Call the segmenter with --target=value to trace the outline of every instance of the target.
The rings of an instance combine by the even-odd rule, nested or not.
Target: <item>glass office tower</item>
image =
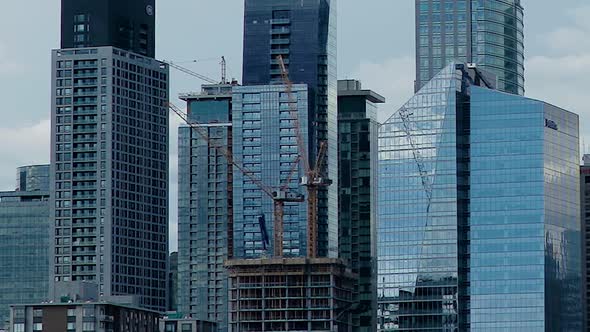
[[[294,83],[307,85],[308,93],[309,119],[307,123],[310,137],[308,149],[310,164],[313,165],[321,141],[328,141],[328,151],[324,167],[327,175],[333,184],[327,188],[321,188],[319,195],[319,228],[318,240],[320,244],[318,254],[322,256],[336,257],[338,248],[338,205],[337,122],[337,107],[336,0],[245,0],[243,75],[243,85],[283,84],[278,56],[282,57],[290,79]]]
[[[179,312],[200,320],[216,322],[218,331],[227,331],[228,317],[227,297],[228,293],[227,274],[224,263],[232,254],[233,223],[232,194],[233,168],[229,163],[224,151],[232,152],[232,84],[220,84],[218,85],[203,85],[201,93],[181,95],[181,99],[186,100],[189,120],[200,124],[199,130],[185,126],[179,127],[179,222],[178,235],[179,243],[178,266],[178,277],[179,283],[178,304]]]
[[[496,75],[498,79],[498,90],[514,94],[524,95],[524,39],[523,8],[520,0],[416,0],[416,92],[451,61],[456,60],[462,62],[475,63],[481,68]]]
[[[377,201],[378,137],[377,104],[384,103],[385,98],[370,90],[363,90],[360,81],[352,80],[339,80],[338,84],[339,174],[339,258],[343,259],[354,273],[358,275],[358,279],[355,283],[355,301],[359,306],[353,315],[352,325],[359,331],[374,331],[376,324],[377,300]]]
[[[477,69],[452,63],[441,71],[380,128],[379,212],[379,328],[383,331],[427,330],[470,331],[580,331],[582,327],[580,250],[578,116],[543,102],[496,91],[486,87],[486,80]]]
[[[168,240],[168,67],[156,60],[112,47],[61,49],[52,52],[52,114],[50,204],[53,240],[52,245],[51,280],[56,282],[85,281],[97,284],[101,295],[138,295],[142,307],[163,311],[166,309]]]
[[[10,305],[40,302],[48,300],[50,231],[49,208],[49,192],[48,181],[43,181],[49,177],[49,165],[22,166],[17,170],[18,184],[16,191],[0,192],[0,331],[4,328],[10,314]]]
[[[284,186],[287,193],[295,195],[305,194],[305,188],[299,184],[299,178],[304,175],[303,168],[298,160],[299,152],[296,129],[296,122],[305,123],[309,122],[308,111],[308,91],[305,85],[296,84],[291,87],[294,100],[290,100],[284,85],[244,86],[233,87],[233,160],[247,169],[249,175],[234,171],[233,191],[234,225],[234,258],[256,258],[273,255],[274,211],[272,198],[265,194],[253,179],[260,179],[263,185],[277,190]],[[299,203],[285,203],[284,214],[284,227],[283,254],[288,257],[306,256],[307,250],[307,201]],[[309,145],[309,133],[306,126],[301,126],[301,136],[305,145]],[[319,242],[319,250],[325,252],[327,243]],[[293,117],[298,115],[298,121]]]

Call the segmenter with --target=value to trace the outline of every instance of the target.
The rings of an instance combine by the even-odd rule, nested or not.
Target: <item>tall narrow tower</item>
[[[154,59],[153,29],[154,1],[130,1],[120,4],[110,1],[75,1],[64,0],[62,4],[62,49],[52,51],[52,114],[50,192],[52,193],[50,215],[52,220],[51,295],[57,297],[55,283],[78,281],[96,284],[100,296],[136,295],[141,306],[162,311],[166,309],[166,292],[168,243],[168,66]]]

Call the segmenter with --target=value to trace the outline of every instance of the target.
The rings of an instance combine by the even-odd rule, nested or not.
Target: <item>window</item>
[[[33,326],[33,331],[36,332],[38,331],[41,332],[43,328],[43,324],[41,323],[34,323]]]
[[[83,329],[81,329],[85,332],[94,332],[95,330],[95,323],[93,322],[83,322]]]
[[[15,323],[13,326],[13,331],[16,332],[25,332],[25,328],[24,323]]]
[[[184,332],[192,332],[192,325],[190,324],[183,323],[181,327],[181,331]]]

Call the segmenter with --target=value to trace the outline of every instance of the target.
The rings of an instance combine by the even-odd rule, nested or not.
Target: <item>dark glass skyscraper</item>
[[[62,0],[61,23],[61,49],[72,48],[106,46],[113,46],[125,50],[151,57],[155,57],[155,0]]]
[[[524,59],[523,8],[520,0],[416,0],[416,92],[451,61],[457,60],[461,62],[476,63],[479,67],[496,75],[498,79],[498,90],[520,95],[524,95]]]
[[[360,306],[354,310],[352,323],[355,331],[373,332],[376,326],[377,294],[377,196],[378,140],[377,104],[385,102],[385,98],[370,90],[362,90],[361,82],[353,80],[338,81],[339,175],[339,256],[359,278],[355,283],[355,302]]]
[[[282,57],[291,81],[296,84],[306,84],[308,88],[309,120],[308,125],[310,138],[308,147],[310,164],[313,165],[321,141],[328,141],[328,150],[325,166],[325,172],[333,184],[327,189],[320,190],[319,201],[319,255],[336,257],[338,244],[337,233],[338,204],[337,191],[338,186],[337,147],[337,107],[336,50],[336,2],[329,0],[245,0],[243,78],[243,85],[258,85],[282,83],[280,66],[278,56]]]
[[[579,197],[579,166],[578,115],[542,102],[486,88],[485,80],[468,66],[451,63],[438,74],[381,126],[379,134],[379,203],[378,262],[379,329],[383,331],[437,330],[442,331],[582,331],[582,318]]]

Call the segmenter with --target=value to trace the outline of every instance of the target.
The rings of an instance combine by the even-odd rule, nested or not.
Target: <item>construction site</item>
[[[213,149],[217,150],[233,167],[234,172],[239,172],[273,202],[273,224],[272,245],[265,225],[261,221],[260,232],[262,242],[270,244],[260,258],[250,259],[238,259],[229,254],[225,266],[228,272],[229,286],[229,322],[228,330],[233,332],[266,331],[353,331],[354,286],[357,278],[341,259],[318,257],[318,191],[331,185],[332,181],[325,176],[323,171],[328,142],[322,141],[318,144],[314,161],[311,165],[301,129],[292,91],[293,85],[288,76],[288,71],[282,57],[278,56],[276,60],[280,64],[284,91],[288,97],[289,115],[293,123],[298,153],[292,164],[289,174],[284,182],[274,186],[266,184],[247,168],[235,160],[230,147],[221,146],[208,136],[207,125],[189,119],[187,114],[173,104],[168,106]],[[306,225],[307,257],[284,257],[284,218],[285,204],[304,203],[307,207]],[[180,66],[168,63],[174,68],[210,83],[215,81]],[[293,191],[289,182],[299,176],[299,187],[304,188],[306,195]],[[225,60],[222,59],[222,80],[220,86],[228,86],[225,77]]]
[[[268,258],[266,259],[238,259],[230,260],[226,263],[229,273],[229,330],[235,332],[264,331],[352,331],[350,309],[353,304],[353,288],[355,277],[339,259],[321,258]]]

